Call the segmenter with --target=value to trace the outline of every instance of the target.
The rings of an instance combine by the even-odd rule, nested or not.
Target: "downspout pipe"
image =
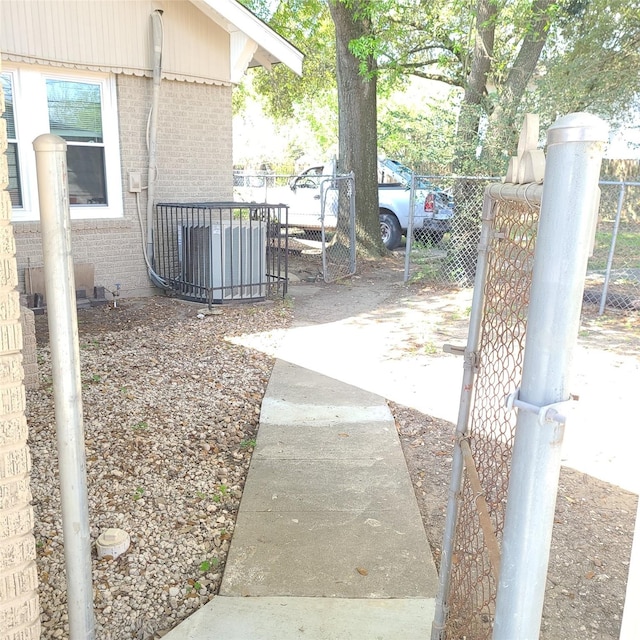
[[[162,287],[166,286],[157,275],[153,269],[154,263],[153,233],[155,189],[157,177],[157,146],[158,112],[162,71],[163,28],[162,21],[162,10],[158,9],[151,14],[152,30],[152,58],[153,80],[152,105],[149,118],[148,133],[148,154],[147,205],[146,219],[147,227],[147,253],[149,276],[156,286]]]

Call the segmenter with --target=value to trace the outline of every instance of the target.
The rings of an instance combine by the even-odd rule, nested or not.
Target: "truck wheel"
[[[390,250],[393,249],[400,245],[402,234],[400,226],[394,215],[387,213],[381,213],[379,218],[380,222],[381,239],[385,247]]]

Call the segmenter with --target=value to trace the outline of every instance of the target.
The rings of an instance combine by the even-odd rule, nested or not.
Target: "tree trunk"
[[[469,172],[469,168],[476,165],[476,151],[479,140],[478,136],[481,117],[483,112],[483,104],[487,91],[487,79],[491,70],[494,51],[495,30],[497,11],[495,0],[478,0],[476,10],[476,21],[474,47],[459,120],[459,128],[456,153],[455,170],[457,174],[464,174]]]
[[[491,114],[482,154],[483,163],[496,173],[501,174],[506,170],[509,157],[514,154],[521,125],[515,120],[527,86],[534,72],[548,37],[550,20],[549,9],[555,0],[537,0],[532,7],[532,22],[522,42],[516,58],[510,69],[504,84],[499,90],[499,99],[494,110]]]
[[[481,119],[486,112],[487,80],[491,71],[494,53],[495,27],[498,10],[495,0],[477,0],[474,48],[459,119],[454,169],[460,176],[477,174],[478,165],[477,152]],[[454,190],[454,201],[456,205],[456,216],[450,243],[448,247],[446,267],[449,279],[453,282],[467,286],[473,282],[477,258],[477,247],[480,234],[480,221],[473,182],[456,180]]]
[[[371,24],[364,11],[365,2],[354,0],[347,4],[342,0],[330,0],[329,7],[335,28],[337,65],[339,128],[339,148],[338,171],[342,173],[354,172],[355,184],[356,237],[358,255],[374,257],[385,254],[380,235],[377,178],[377,91],[375,59],[370,55],[363,63],[348,49],[351,42],[371,34]]]

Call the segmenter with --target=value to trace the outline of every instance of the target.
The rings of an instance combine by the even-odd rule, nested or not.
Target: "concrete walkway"
[[[246,484],[219,595],[167,635],[164,640],[222,639],[227,640],[423,640],[429,636],[434,610],[437,576],[391,413],[383,398],[296,365],[277,360],[262,405],[257,443]]]

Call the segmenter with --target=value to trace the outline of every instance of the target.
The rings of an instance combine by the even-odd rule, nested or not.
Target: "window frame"
[[[107,204],[70,205],[71,220],[111,218],[121,218],[124,214],[116,83],[114,74],[46,68],[39,66],[15,65],[3,65],[2,73],[11,75],[13,91],[13,104],[17,153],[20,170],[20,180],[23,202],[21,207],[13,207],[12,222],[39,221],[40,217],[35,157],[33,142],[40,134],[50,133],[46,83],[48,79],[90,83],[100,85],[104,157],[106,184]]]
[[[19,153],[17,126],[15,115],[15,79],[13,74],[3,72],[2,75],[9,76],[9,82],[11,86],[11,99],[14,130],[14,135],[10,137],[8,125],[6,129],[7,133],[7,154],[10,145],[15,145],[15,159],[18,185],[17,186],[20,199],[23,204],[20,205],[20,209],[24,205],[24,197],[22,191],[21,167]],[[7,110],[6,105],[6,91],[5,94],[5,111],[3,115],[5,115]]]

